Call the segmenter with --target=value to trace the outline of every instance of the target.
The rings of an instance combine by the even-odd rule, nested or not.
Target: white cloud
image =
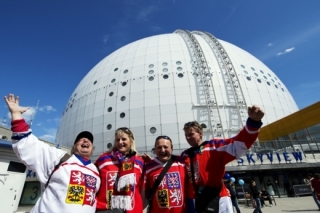
[[[22,114],[22,116],[28,123],[33,117],[34,119],[34,117],[36,113],[36,108],[34,107],[29,107],[29,109],[25,112]],[[7,116],[11,121],[11,114],[12,113],[8,112]],[[22,105],[21,107],[23,107]]]
[[[105,45],[108,41],[110,37],[110,35],[108,34],[106,35],[104,35],[103,38],[103,42]]]
[[[301,88],[306,89],[306,88],[311,89],[315,88],[320,87],[320,81],[315,81],[317,82],[313,82],[301,84],[300,85]]]
[[[56,111],[57,110],[52,107],[53,106],[48,105],[47,106],[43,106],[38,108],[39,111],[43,112],[47,112],[48,113]]]
[[[151,14],[153,12],[157,10],[158,10],[158,6],[152,5],[150,6],[149,6],[145,8],[144,8],[141,10],[140,11],[137,17],[137,20],[141,21],[142,20],[146,21],[147,20],[147,16]]]
[[[150,26],[151,30],[155,31],[159,31],[163,29],[162,28],[158,26]]]
[[[38,137],[42,139],[44,140],[48,140],[47,141],[53,142],[55,141],[57,129],[56,128],[52,128],[48,129],[44,128],[43,130],[45,131],[45,134],[41,136]]]
[[[270,47],[274,45],[274,44],[270,42],[268,45],[268,47]]]
[[[278,52],[276,55],[278,56],[292,52],[295,48],[296,47],[292,47],[290,48],[289,48],[281,52]]]

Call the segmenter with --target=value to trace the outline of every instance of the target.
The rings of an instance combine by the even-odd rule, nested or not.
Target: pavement
[[[270,208],[269,205],[268,201],[266,201],[267,206],[264,207],[260,210],[264,213],[283,213],[287,212],[302,213],[318,213],[320,212],[317,206],[314,201],[313,197],[310,195],[311,196],[295,197],[285,197],[277,198],[279,197],[274,197],[277,205],[272,204],[274,205]],[[242,201],[239,205],[241,212],[242,213],[253,213],[254,209],[252,206],[245,206],[245,205]],[[236,213],[235,209],[234,212]]]
[[[263,213],[284,213],[288,212],[297,213],[318,213],[320,212],[311,195],[310,196],[296,197],[285,197],[277,198],[279,197],[274,197],[277,205],[273,205],[272,207],[266,206],[261,209]],[[252,206],[245,206],[244,202],[240,202],[239,205],[241,212],[242,213],[253,213],[254,209]],[[23,213],[28,212],[31,208],[31,206],[20,206],[17,212],[15,213]],[[268,204],[268,200],[266,203]],[[236,213],[235,210],[234,213]]]

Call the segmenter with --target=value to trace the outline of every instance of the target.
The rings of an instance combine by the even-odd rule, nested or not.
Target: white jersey
[[[30,213],[94,213],[96,209],[96,203],[95,196],[100,186],[100,180],[99,173],[95,165],[90,162],[86,163],[75,155],[72,155],[67,161],[61,164],[53,174],[47,187]],[[59,164],[60,160],[66,153],[63,151],[50,146],[38,140],[30,131],[19,133],[13,133],[13,149],[19,159],[26,165],[36,172],[38,180],[41,182],[42,189],[48,181],[49,177],[55,168],[55,165]]]

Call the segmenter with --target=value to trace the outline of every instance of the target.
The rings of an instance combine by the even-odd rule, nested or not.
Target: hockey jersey
[[[36,172],[37,178],[40,182],[43,189],[53,171],[54,170],[48,185],[32,210],[31,213],[45,212],[56,213],[69,213],[73,212],[82,213],[94,213],[96,208],[96,203],[95,196],[100,186],[100,179],[98,171],[94,164],[92,164],[90,160],[86,161],[79,156],[73,155],[66,161],[59,166],[55,171],[55,165],[59,164],[60,159],[65,155],[65,152],[50,146],[40,141],[32,134],[24,120],[23,119],[12,121],[13,141],[13,149],[17,156],[23,163]]]
[[[185,190],[186,179],[184,161],[183,157],[176,157],[173,163],[166,174],[156,190],[153,194],[152,203],[152,207],[150,213],[155,213],[159,212],[164,213],[180,213],[187,212],[186,203],[186,188]],[[166,164],[160,161],[156,158],[155,158],[146,165],[145,177],[144,175],[146,193],[150,195],[150,191],[152,190],[154,183]]]

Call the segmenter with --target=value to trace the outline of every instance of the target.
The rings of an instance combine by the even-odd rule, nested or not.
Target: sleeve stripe
[[[18,141],[29,136],[32,132],[30,131],[26,133],[13,133],[13,134],[11,138],[13,140],[17,140]]]
[[[254,131],[249,130],[249,128],[246,124],[245,128],[246,130],[249,134],[257,134],[259,131],[259,129]]]

